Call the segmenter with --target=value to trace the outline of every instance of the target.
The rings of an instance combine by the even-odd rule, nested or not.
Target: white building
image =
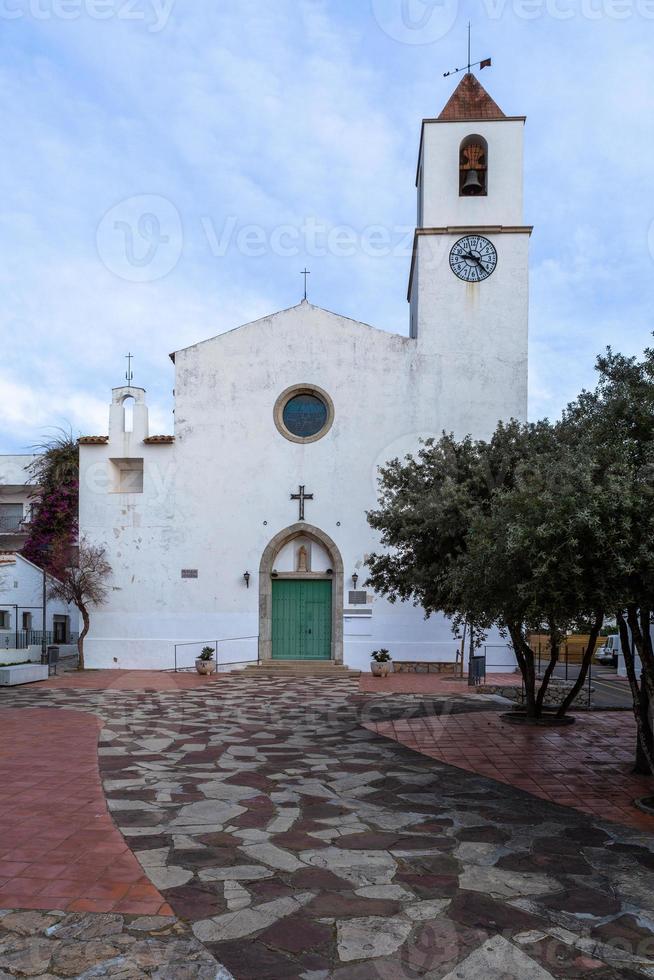
[[[5,551],[15,552],[21,550],[27,538],[33,503],[32,499],[35,488],[31,474],[30,467],[37,457],[33,455],[0,455],[0,552]]]
[[[409,335],[389,333],[304,303],[175,353],[175,435],[150,436],[145,391],[134,387],[114,389],[107,435],[81,439],[80,532],[106,547],[114,578],[110,601],[94,612],[86,652],[89,667],[172,667],[175,643],[243,638],[222,645],[220,659],[326,659],[364,667],[373,648],[387,647],[395,659],[452,661],[458,648],[448,622],[405,604],[392,605],[365,589],[365,557],[379,546],[365,515],[376,503],[378,467],[391,458],[417,450],[420,438],[451,432],[489,438],[499,420],[527,418],[528,248],[531,229],[523,224],[523,117],[506,117],[472,74],[467,74],[440,116],[423,122],[418,164],[418,224],[409,283],[410,325]],[[488,658],[495,664],[516,663],[505,647]],[[198,651],[198,646],[178,651],[186,665]]]
[[[43,624],[43,590],[44,578],[42,570],[18,553],[2,552],[0,556],[0,663],[15,663],[25,660],[38,660],[40,656]],[[46,594],[46,643],[67,647],[77,641],[79,615],[76,607],[57,600],[48,599]],[[46,591],[52,579],[46,575]]]

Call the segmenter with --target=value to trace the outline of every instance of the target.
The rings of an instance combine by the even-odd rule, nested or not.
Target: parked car
[[[606,637],[606,644],[595,654],[595,660],[600,664],[607,666],[617,667],[619,655],[621,651],[620,639],[619,634],[613,634]]]

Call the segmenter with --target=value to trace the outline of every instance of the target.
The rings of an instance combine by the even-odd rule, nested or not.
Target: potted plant
[[[195,661],[197,672],[203,675],[211,675],[216,672],[216,664],[214,658],[215,652],[213,647],[205,646],[200,655]]]
[[[390,671],[391,655],[387,649],[380,649],[382,650],[372,652],[371,656],[372,658],[371,667],[372,675],[380,677],[387,677]]]

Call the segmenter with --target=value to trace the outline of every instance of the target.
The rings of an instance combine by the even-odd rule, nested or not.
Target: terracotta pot
[[[216,671],[216,663],[212,660],[206,660],[196,659],[195,663],[197,672],[202,675],[213,675]]]

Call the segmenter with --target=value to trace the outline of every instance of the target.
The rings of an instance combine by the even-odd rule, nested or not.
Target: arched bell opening
[[[488,192],[488,142],[480,135],[470,135],[463,140],[460,147],[459,168],[460,196],[486,196]]]

